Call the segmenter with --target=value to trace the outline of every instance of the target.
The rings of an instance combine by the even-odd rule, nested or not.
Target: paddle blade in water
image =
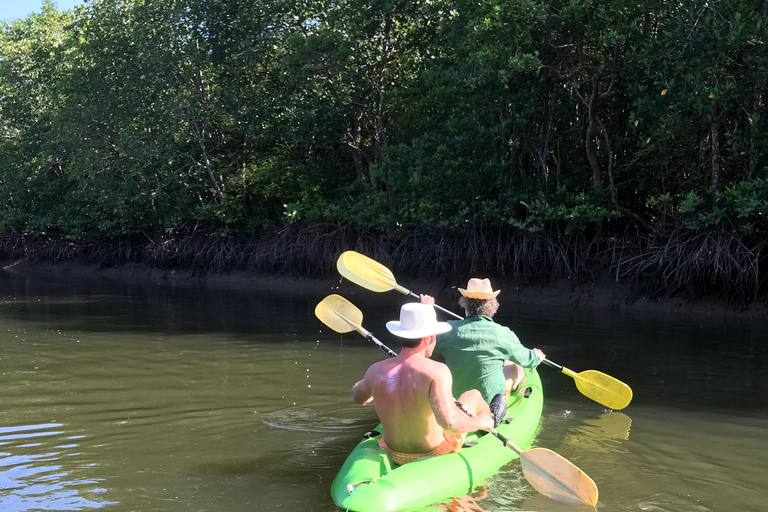
[[[368,257],[354,251],[346,251],[337,259],[337,269],[342,276],[354,283],[362,287],[375,292],[384,292],[398,288],[396,281],[391,271],[376,261]]]
[[[629,386],[615,378],[595,370],[587,370],[577,374],[573,373],[567,373],[575,379],[576,386],[581,393],[591,399],[611,409],[620,410],[626,407],[632,400],[633,392]]]
[[[536,448],[524,451],[520,457],[524,474],[529,483],[542,494],[552,499],[562,502],[593,506],[597,503],[598,495],[597,487],[590,477],[570,462],[556,453],[544,448]]]
[[[315,308],[315,314],[318,319],[333,330],[339,333],[344,333],[361,329],[363,318],[362,312],[356,306],[339,295],[333,294],[323,299]]]

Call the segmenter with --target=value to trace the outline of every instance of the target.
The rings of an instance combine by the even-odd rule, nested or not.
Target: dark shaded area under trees
[[[768,0],[668,1],[570,0],[404,1],[163,0],[96,0],[64,13],[45,2],[41,13],[0,26],[0,259],[86,260],[108,266],[127,262],[193,270],[200,275],[236,270],[315,276],[329,275],[340,251],[356,248],[408,275],[431,278],[479,273],[525,284],[567,279],[577,283],[609,277],[651,296],[697,297],[713,292],[737,307],[766,299],[766,216],[768,212],[768,139],[765,128],[768,24]]]

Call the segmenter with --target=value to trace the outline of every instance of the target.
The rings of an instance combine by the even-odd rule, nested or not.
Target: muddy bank
[[[696,314],[711,314],[755,317],[768,315],[768,251],[761,250],[766,240],[742,238],[738,233],[722,230],[697,233],[674,229],[665,235],[636,232],[567,233],[556,230],[535,233],[512,228],[476,233],[419,228],[394,234],[363,230],[335,224],[312,224],[223,237],[213,234],[168,232],[75,240],[45,233],[0,236],[0,262],[7,271],[93,276],[133,281],[201,282],[231,286],[283,286],[291,282],[306,289],[329,290],[340,283],[335,260],[346,250],[357,250],[390,268],[398,280],[414,290],[435,295],[441,302],[454,304],[458,295],[455,289],[472,276],[489,277],[502,291],[500,302],[563,305],[577,307],[646,310]]]
[[[644,296],[636,296],[630,288],[607,279],[584,284],[574,284],[567,279],[558,280],[547,286],[532,286],[501,279],[494,281],[494,287],[503,289],[498,298],[502,305],[526,304],[634,311],[649,311],[697,316],[702,315],[768,319],[768,303],[754,303],[745,308],[736,308],[723,303],[718,296],[704,296],[692,301],[677,297],[652,299]],[[25,275],[46,275],[87,279],[102,279],[151,284],[195,284],[204,283],[208,286],[232,288],[267,289],[301,289],[320,295],[337,292],[340,286],[349,289],[350,283],[344,283],[340,276],[316,277],[280,275],[239,271],[201,274],[188,269],[163,269],[140,264],[125,264],[106,267],[99,264],[74,261],[52,262],[26,259],[0,261],[2,271]],[[441,304],[453,305],[459,296],[456,286],[463,286],[465,281],[450,285],[447,278],[435,279],[411,278],[400,283],[417,292],[434,295]]]

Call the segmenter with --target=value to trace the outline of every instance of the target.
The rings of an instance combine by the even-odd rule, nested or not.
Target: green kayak
[[[402,466],[395,465],[385,451],[378,446],[381,433],[381,424],[373,431],[368,433],[349,455],[332,483],[331,494],[335,504],[344,510],[351,510],[359,512],[389,512],[410,510],[469,494],[489,476],[518,455],[506,447],[495,437],[482,431],[469,434],[461,451],[457,453],[424,457]],[[522,449],[528,448],[537,432],[541,417],[543,404],[543,393],[540,379],[536,370],[527,370],[527,381],[509,398],[506,420],[495,429]]]

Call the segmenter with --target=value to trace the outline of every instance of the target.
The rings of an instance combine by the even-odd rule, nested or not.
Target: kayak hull
[[[469,434],[461,451],[443,455],[423,457],[402,466],[395,465],[386,452],[379,447],[381,424],[372,433],[368,433],[349,455],[331,485],[331,493],[334,503],[341,508],[361,512],[392,512],[409,510],[469,494],[502,466],[519,455],[505,447],[493,436],[483,431]],[[523,450],[529,447],[538,430],[543,406],[543,393],[540,379],[536,370],[526,370],[526,382],[508,400],[507,420],[495,429]]]

